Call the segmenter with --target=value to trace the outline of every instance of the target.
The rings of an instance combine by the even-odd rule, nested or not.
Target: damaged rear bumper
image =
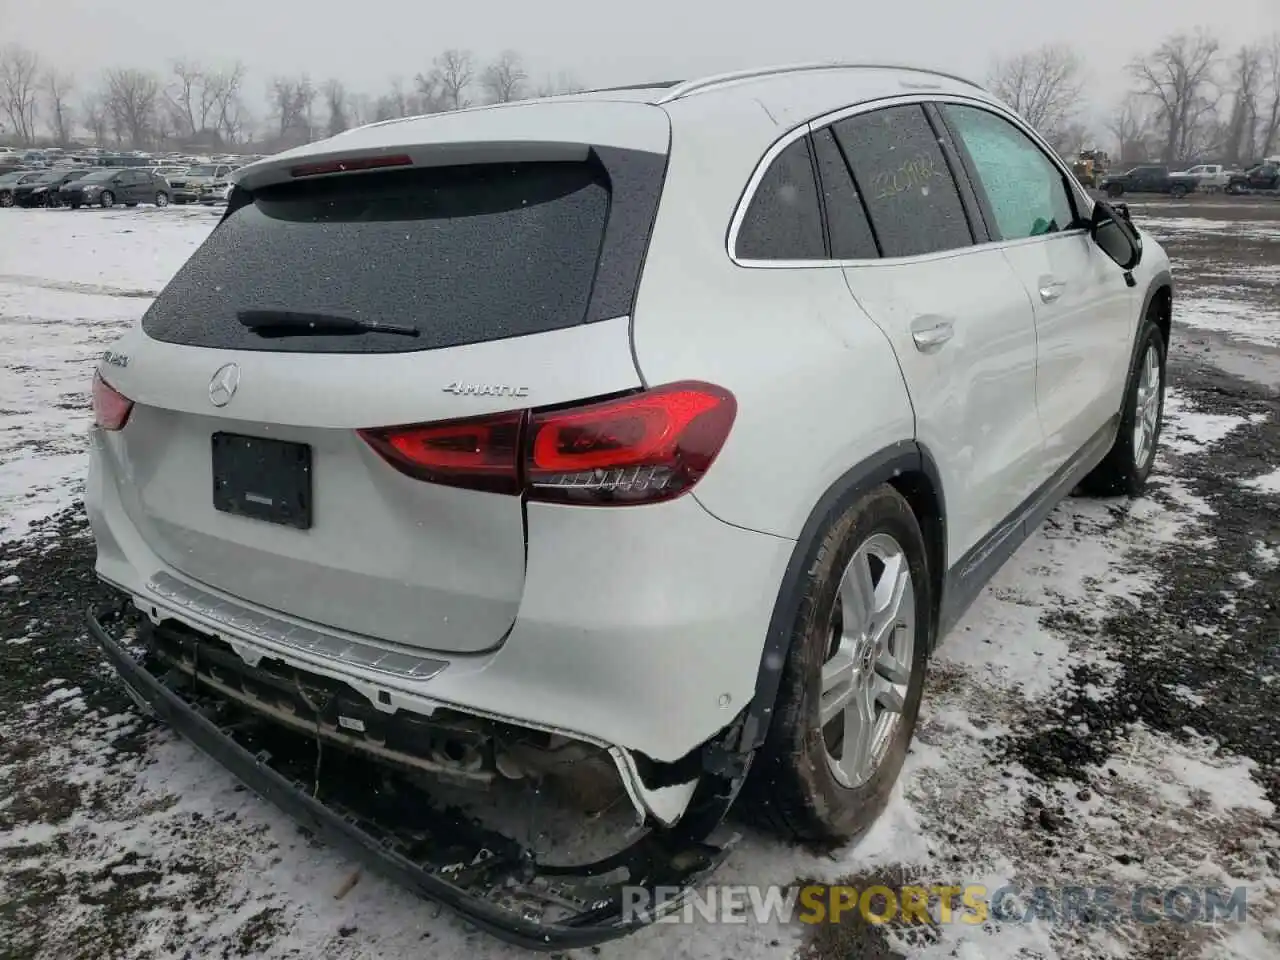
[[[369,867],[423,896],[451,908],[475,926],[504,941],[532,950],[555,951],[594,945],[629,934],[679,906],[680,899],[670,897],[672,888],[691,890],[714,872],[729,852],[737,836],[712,840],[737,792],[744,770],[732,778],[705,777],[676,827],[648,829],[623,851],[592,863],[570,866],[542,865],[518,842],[464,819],[454,810],[432,811],[415,802],[412,823],[378,817],[379,791],[368,778],[348,777],[349,793],[322,799],[267,750],[258,748],[187,695],[183,677],[154,670],[108,633],[106,610],[88,614],[88,628],[133,697],[248,786],[310,831]],[[637,903],[661,903],[659,911],[627,909]]]

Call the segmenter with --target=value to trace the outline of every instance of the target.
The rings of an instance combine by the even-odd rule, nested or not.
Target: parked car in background
[[[1267,191],[1280,190],[1280,159],[1266,161],[1248,170],[1231,176],[1226,187],[1227,193],[1238,194],[1254,191]]]
[[[106,209],[120,202],[131,207],[144,203],[167,206],[171,198],[169,182],[149,169],[119,169],[109,168],[95,170],[78,179],[64,184],[60,191],[60,201],[74,210],[86,204],[98,205]]]
[[[1171,173],[1165,165],[1141,165],[1124,172],[1106,175],[1099,180],[1097,186],[1109,196],[1114,198],[1129,193],[1161,193],[1181,197],[1196,190],[1197,186],[1196,178],[1187,174]]]
[[[14,192],[20,186],[33,181],[44,175],[46,171],[40,170],[22,170],[0,175],[0,207],[10,207],[14,205]]]
[[[201,200],[201,188],[212,185],[219,180],[224,180],[234,168],[228,163],[217,164],[211,163],[194,165],[183,174],[170,180],[173,202],[182,203],[195,202]]]
[[[202,185],[199,189],[199,202],[206,205],[212,205],[227,202],[232,186],[230,174],[218,179],[208,184]]]
[[[14,191],[14,205],[25,207],[40,207],[44,206],[55,207],[60,205],[60,188],[68,182],[78,179],[91,171],[87,168],[66,170],[60,169],[46,171],[40,176],[17,186]]]
[[[1198,190],[1202,192],[1213,193],[1225,190],[1228,185],[1232,172],[1223,164],[1201,164],[1172,175],[1176,177],[1189,177],[1195,179]]]

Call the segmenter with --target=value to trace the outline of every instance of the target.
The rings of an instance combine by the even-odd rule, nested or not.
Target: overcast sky
[[[762,64],[832,58],[920,63],[983,78],[993,56],[1007,56],[1057,39],[1074,44],[1090,59],[1093,97],[1109,101],[1125,88],[1123,64],[1170,32],[1211,25],[1229,49],[1280,30],[1280,0],[883,0],[786,0],[772,4],[755,0],[645,0],[623,4],[584,0],[308,0],[0,0],[0,42],[17,41],[85,80],[112,66],[141,66],[163,71],[174,57],[187,57],[213,64],[241,59],[253,72],[246,93],[259,101],[268,76],[308,71],[316,81],[336,75],[356,91],[379,93],[393,73],[408,77],[425,68],[440,49],[451,46],[471,49],[481,60],[509,47],[523,54],[535,81],[564,69],[589,86],[684,77]]]

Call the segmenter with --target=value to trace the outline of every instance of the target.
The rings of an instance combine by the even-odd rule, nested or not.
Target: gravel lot
[[[939,650],[931,672],[916,744],[889,812],[858,847],[824,853],[788,848],[749,830],[718,879],[731,883],[788,884],[800,878],[999,886],[1247,886],[1245,923],[1070,923],[994,916],[985,923],[802,930],[786,924],[662,926],[585,954],[616,958],[953,957],[1093,958],[1280,957],[1280,386],[1280,202],[1131,202],[1134,217],[1166,240],[1176,262],[1175,341],[1163,451],[1148,496],[1138,501],[1069,499],[1019,552]],[[316,843],[173,735],[140,716],[86,642],[81,612],[105,595],[91,574],[93,549],[79,503],[91,359],[128,324],[207,232],[216,213],[173,209],[158,211],[2,211],[0,218],[0,470],[0,959],[215,957],[513,957],[512,951],[372,876],[357,878],[352,863]]]

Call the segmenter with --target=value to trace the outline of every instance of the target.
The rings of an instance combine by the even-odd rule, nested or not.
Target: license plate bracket
[[[211,439],[214,508],[221,512],[305,530],[312,526],[312,451],[310,445],[275,439],[216,432]]]

